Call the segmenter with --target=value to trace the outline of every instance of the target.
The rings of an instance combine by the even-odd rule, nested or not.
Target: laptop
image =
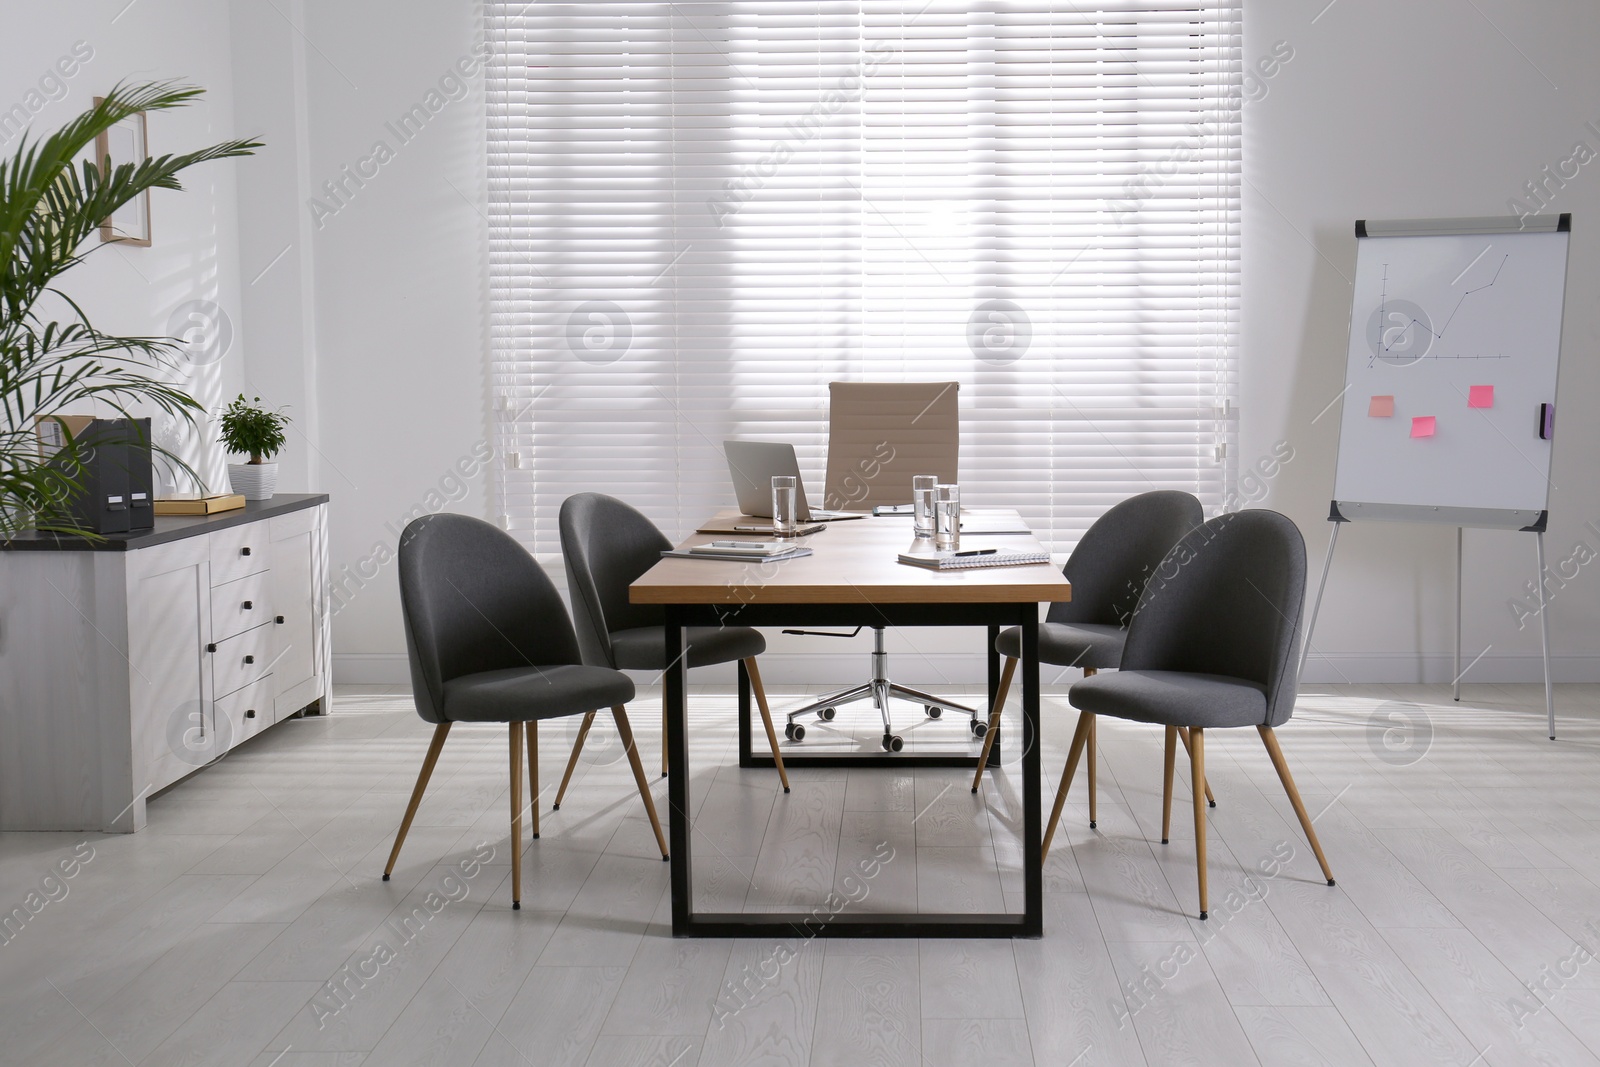
[[[827,511],[809,508],[794,448],[789,443],[729,440],[724,442],[724,450],[740,511],[747,515],[771,519],[772,513],[771,478],[775,476],[792,476],[796,478],[797,492],[797,519],[801,522],[821,522],[860,517],[859,513]]]

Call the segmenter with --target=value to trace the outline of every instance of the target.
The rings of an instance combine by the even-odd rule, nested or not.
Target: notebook
[[[1001,548],[979,554],[964,554],[948,551],[901,553],[898,557],[898,562],[940,570],[951,570],[1046,564],[1050,562],[1049,554],[1043,550],[1013,549]]]

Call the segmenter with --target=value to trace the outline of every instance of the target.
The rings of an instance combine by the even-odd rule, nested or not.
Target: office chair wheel
[[[785,735],[789,740],[797,742],[802,741],[805,735],[805,729],[802,725],[790,722],[785,727]]]
[[[933,719],[938,719],[942,714],[942,708],[930,705],[925,705],[925,712],[928,718]]]
[[[818,710],[817,714],[819,719],[823,721],[832,721],[836,715],[836,709],[832,707],[825,707]]]
[[[987,723],[977,720],[971,720],[969,724],[970,729],[975,738],[982,738],[988,733],[988,727]]]
[[[903,740],[900,736],[887,733],[883,736],[882,743],[885,750],[892,752],[900,752],[903,748]]]

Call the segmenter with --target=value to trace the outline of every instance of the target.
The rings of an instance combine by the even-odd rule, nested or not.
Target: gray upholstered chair
[[[418,714],[436,727],[382,878],[388,880],[453,723],[509,723],[513,908],[520,908],[522,833],[521,758],[524,735],[528,744],[533,838],[539,837],[537,721],[611,708],[664,860],[668,858],[666,844],[623,706],[636,693],[632,680],[617,670],[583,664],[570,619],[557,591],[537,561],[508,534],[482,520],[454,514],[434,514],[412,521],[403,533],[399,549],[399,586],[414,698]]]
[[[1092,524],[1075,548],[1063,570],[1072,587],[1072,601],[1053,604],[1038,632],[1039,659],[1044,664],[1080,668],[1086,678],[1120,665],[1129,621],[1149,578],[1174,544],[1203,522],[1203,509],[1197,498],[1186,492],[1162,490],[1139,494],[1115,505]],[[971,790],[977,793],[1020,655],[1021,629],[1012,627],[999,633],[995,649],[1006,658]],[[1094,722],[1091,716],[1087,741],[1090,826],[1096,826],[1096,743]],[[1188,731],[1179,732],[1187,748]]]
[[[664,671],[667,667],[665,613],[661,606],[630,603],[629,586],[659,561],[661,552],[673,546],[646,516],[621,500],[598,493],[583,493],[565,499],[559,513],[559,527],[578,639],[584,662],[622,670]],[[785,793],[790,789],[755,657],[766,650],[765,638],[755,629],[739,626],[689,627],[686,636],[688,668],[742,660],[747,671]],[[582,721],[554,806],[558,810],[593,720],[592,711]],[[665,689],[663,685],[662,776],[667,775]]]
[[[1185,536],[1167,555],[1148,583],[1131,620],[1118,673],[1096,675],[1070,687],[1069,700],[1081,713],[1041,852],[1047,854],[1067,790],[1096,714],[1165,726],[1162,842],[1169,838],[1177,730],[1188,726],[1196,840],[1200,919],[1208,916],[1206,850],[1204,732],[1211,728],[1256,727],[1330,887],[1333,876],[1273,731],[1292,716],[1297,690],[1295,652],[1305,593],[1305,550],[1301,533],[1287,517],[1264,509],[1219,515]]]

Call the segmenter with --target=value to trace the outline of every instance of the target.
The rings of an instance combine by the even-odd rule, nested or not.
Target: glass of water
[[[935,475],[917,475],[912,478],[913,511],[914,515],[914,536],[918,538],[928,538],[933,536],[934,530],[933,507],[933,493],[938,481]]]
[[[773,534],[778,537],[792,537],[798,535],[799,524],[797,512],[798,502],[798,479],[793,476],[773,476],[771,480],[772,498],[772,524]]]
[[[934,537],[936,550],[953,550],[959,548],[960,534],[960,490],[958,484],[938,484],[934,490]]]

